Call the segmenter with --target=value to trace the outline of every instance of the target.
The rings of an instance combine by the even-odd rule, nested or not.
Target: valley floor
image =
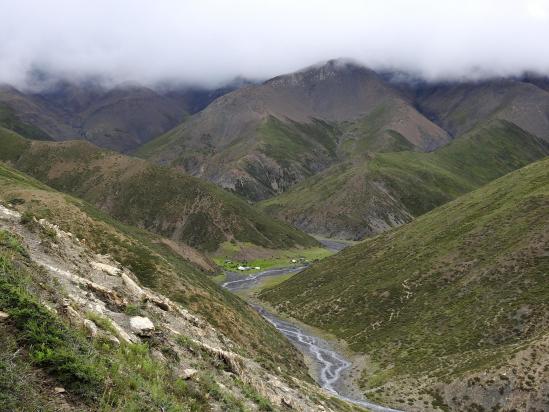
[[[247,276],[243,276],[236,273],[226,272],[221,284],[225,288],[245,299],[267,320],[303,353],[305,359],[310,369],[310,373],[321,387],[336,394],[341,399],[376,412],[398,412],[398,410],[382,406],[364,399],[353,377],[357,367],[355,361],[360,362],[361,357],[348,353],[341,343],[319,331],[294,319],[283,318],[278,314],[274,314],[274,309],[256,299],[255,294],[261,290],[282,282],[305,268],[305,266],[298,266],[265,270]],[[337,251],[347,246],[344,242],[331,241],[322,243],[333,251]]]

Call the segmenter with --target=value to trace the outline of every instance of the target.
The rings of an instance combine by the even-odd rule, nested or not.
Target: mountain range
[[[403,76],[388,73],[378,73],[342,59],[271,79],[259,85],[249,85],[222,96],[207,107],[167,133],[149,142],[136,151],[137,155],[209,180],[252,201],[263,201],[259,206],[307,232],[323,236],[359,239],[398,225],[498,176],[546,155],[549,138],[549,93],[544,78],[534,77],[493,79],[480,81],[427,83],[419,80],[402,81]],[[501,169],[485,170],[476,175],[467,169],[467,159],[475,159],[475,165],[490,161],[494,155],[501,158],[516,157],[512,163],[500,162]],[[419,194],[409,194],[411,180],[422,188]],[[519,155],[514,151],[523,141],[525,146]],[[450,163],[434,160],[451,158]]]
[[[184,174],[176,170],[152,164],[146,161],[103,149],[84,141],[71,141],[57,142],[29,140],[9,130],[0,128],[0,138],[3,148],[0,158],[26,173],[57,189],[74,195],[86,200],[119,220],[160,234],[167,238],[207,252],[216,252],[224,242],[235,244],[241,243],[268,249],[289,249],[295,247],[310,247],[319,245],[316,240],[302,232],[255,209],[242,199],[219,188],[212,184]]]
[[[219,273],[223,270],[255,270],[247,280],[258,283],[241,295],[281,315],[291,325],[305,322],[338,339],[335,345],[354,361],[348,377],[368,399],[407,411],[547,410],[549,328],[548,296],[549,79],[536,75],[478,80],[428,82],[405,73],[376,71],[341,58],[257,83],[239,80],[217,89],[127,84],[106,87],[102,82],[54,80],[45,87],[23,90],[7,85],[0,86],[0,373],[0,401],[11,409],[96,410],[98,405],[107,410],[260,410],[346,411],[355,408],[313,385],[298,351],[248,304],[219,286],[225,281],[240,282],[239,273]],[[353,244],[329,258],[318,238],[330,245]],[[308,265],[298,274],[284,272],[282,265]],[[259,259],[263,268],[248,267],[248,260]]]
[[[213,90],[165,88],[157,90],[135,85],[124,85],[109,89],[92,82],[80,84],[59,81],[41,93],[24,93],[6,86],[0,93],[0,124],[28,138],[62,140],[79,137],[103,147],[116,149],[212,182],[227,190],[258,204],[258,208],[310,234],[356,240],[379,233],[409,221],[425,212],[510,171],[546,155],[549,136],[549,80],[531,73],[522,77],[453,82],[426,82],[401,73],[377,72],[341,58],[255,84],[240,79],[223,88]]]
[[[0,124],[30,137],[54,140],[83,139],[103,147],[124,152],[133,150],[157,136],[176,126],[187,116],[201,110],[216,98],[238,87],[243,81],[236,81],[218,89],[172,86],[164,86],[159,90],[136,84],[125,83],[110,87],[103,85],[97,81],[74,82],[63,80],[51,80],[36,90],[21,90],[8,85],[0,85]]]

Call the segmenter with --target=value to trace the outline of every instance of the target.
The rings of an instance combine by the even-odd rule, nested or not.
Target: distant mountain
[[[549,290],[547,286],[549,230],[549,158],[515,171],[428,213],[401,227],[362,242],[320,262],[279,285],[262,293],[261,297],[284,313],[330,332],[346,341],[353,351],[366,354],[364,370],[359,381],[367,396],[410,411],[456,410],[547,410],[549,319]],[[503,161],[495,154],[495,161]]]
[[[231,84],[224,88],[212,90],[206,89],[171,87],[166,86],[160,91],[134,84],[124,84],[111,88],[107,88],[96,82],[87,82],[77,83],[65,81],[55,81],[39,92],[24,92],[9,86],[0,86],[0,124],[30,138],[49,138],[55,140],[84,139],[103,147],[125,152],[130,151],[136,148],[179,124],[185,117],[203,108],[216,98],[238,87],[240,83]],[[2,113],[7,113],[30,131],[8,122],[2,121]]]
[[[498,79],[466,83],[456,83],[425,85],[416,88],[415,103],[419,110],[454,136],[458,136],[472,129],[478,124],[490,119],[506,120],[515,124],[533,135],[549,140],[549,92],[543,79],[521,81],[517,79]]]
[[[447,132],[420,114],[403,95],[371,70],[348,62],[331,61],[324,65],[312,67],[299,72],[274,78],[260,85],[247,86],[218,98],[204,110],[186,120],[183,124],[140,148],[136,153],[157,162],[177,166],[194,175],[208,179],[253,200],[260,200],[282,192],[298,182],[321,171],[358,151],[373,150],[431,150],[448,142],[450,138]]]
[[[141,147],[135,154],[162,164],[173,165],[193,175],[204,178],[254,201],[264,200],[281,194],[303,181],[318,181],[321,173],[331,174],[330,170],[360,164],[372,153],[406,151],[429,152],[447,144],[452,140],[491,121],[501,120],[517,126],[530,135],[549,141],[549,96],[547,79],[530,75],[522,78],[492,79],[476,82],[428,83],[419,79],[412,79],[404,73],[377,73],[365,67],[342,60],[335,60],[290,74],[276,77],[261,84],[244,87],[220,97],[202,111],[188,118],[179,126]],[[407,213],[397,213],[395,223],[406,219]],[[300,221],[303,228],[308,218],[302,215],[291,221]],[[364,186],[355,186],[354,190],[363,191]],[[362,232],[368,232],[367,225],[363,225]],[[327,212],[337,213],[337,207]],[[384,200],[373,200],[383,205]]]
[[[141,159],[126,156],[100,148],[84,141],[50,142],[33,141],[25,139],[13,132],[0,128],[0,160],[8,161],[20,170],[57,189],[84,199],[123,222],[149,230],[176,241],[180,241],[203,251],[214,252],[225,242],[239,243],[270,249],[286,249],[296,247],[318,246],[318,242],[306,234],[255,209],[244,200],[213,185],[169,168],[158,166]]]

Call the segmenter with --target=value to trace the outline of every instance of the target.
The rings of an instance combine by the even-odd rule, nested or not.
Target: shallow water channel
[[[289,339],[291,343],[316,364],[317,375],[315,378],[318,384],[339,398],[377,412],[400,412],[397,410],[381,406],[363,399],[357,399],[346,396],[340,391],[343,379],[342,373],[352,366],[351,362],[331,347],[329,343],[320,337],[287,320],[282,320],[259,305],[254,303],[252,306],[267,320]],[[265,277],[280,276],[290,273],[294,273],[304,270],[304,265],[299,267],[270,269],[244,277],[241,275],[229,272],[226,273],[226,280],[221,286],[233,292],[240,292],[255,286]]]

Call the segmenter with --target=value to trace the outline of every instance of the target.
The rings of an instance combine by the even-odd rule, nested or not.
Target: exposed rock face
[[[98,332],[98,329],[94,322],[88,319],[83,320],[83,324],[86,329],[91,337],[93,337],[97,336]]]

